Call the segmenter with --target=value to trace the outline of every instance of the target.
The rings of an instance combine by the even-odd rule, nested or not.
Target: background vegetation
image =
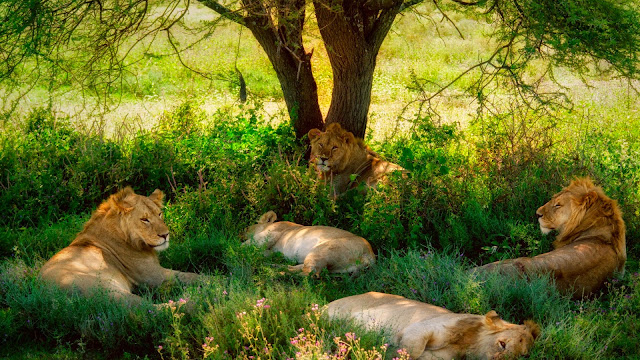
[[[346,352],[353,359],[401,357],[386,334],[367,332],[353,324],[329,322],[318,313],[323,305],[335,299],[368,291],[382,291],[428,302],[459,312],[483,313],[493,309],[512,323],[534,318],[544,329],[530,358],[604,359],[637,357],[640,305],[640,279],[638,272],[640,217],[640,124],[637,95],[615,80],[593,79],[594,89],[578,85],[572,75],[557,71],[571,88],[572,108],[560,109],[554,116],[503,103],[500,112],[489,112],[469,122],[467,100],[453,92],[440,100],[440,116],[422,116],[418,110],[401,111],[416,96],[416,78],[450,78],[466,65],[463,52],[483,51],[482,23],[464,23],[459,27],[469,36],[465,42],[456,37],[455,29],[443,26],[439,42],[419,38],[414,30],[426,25],[415,19],[402,19],[384,44],[375,80],[368,144],[382,156],[411,170],[409,179],[395,179],[365,195],[352,193],[337,201],[330,200],[324,187],[313,180],[304,156],[306,149],[282,114],[275,76],[257,52],[246,51],[247,76],[252,102],[235,105],[226,91],[238,89],[234,83],[204,81],[189,74],[166,57],[139,64],[141,75],[136,86],[120,89],[125,105],[167,99],[163,110],[141,118],[142,125],[109,130],[98,120],[67,116],[61,110],[76,103],[41,92],[0,125],[0,355],[12,358],[263,358],[338,358]],[[172,232],[172,246],[160,256],[163,266],[208,274],[207,279],[194,286],[139,290],[142,295],[155,302],[174,301],[174,309],[155,311],[150,305],[131,310],[112,303],[104,296],[88,299],[68,295],[39,283],[36,274],[43,262],[71,241],[98,203],[124,185],[132,185],[137,193],[149,195],[156,187],[167,193],[166,220]],[[539,234],[534,211],[576,176],[591,176],[622,208],[627,228],[628,261],[626,275],[611,282],[599,297],[576,302],[560,296],[544,277],[528,283],[494,278],[479,280],[466,272],[472,266],[506,257],[535,255],[549,250],[552,238]],[[260,249],[239,246],[242,230],[267,210],[275,210],[280,218],[304,224],[331,225],[354,232],[370,240],[379,258],[375,267],[355,277],[324,274],[317,280],[283,274],[287,261],[278,255],[264,258]],[[183,314],[181,298],[196,304],[193,313]],[[330,81],[329,68],[318,63],[318,72]],[[229,54],[202,54],[218,61]],[[319,80],[321,98],[329,99]],[[107,125],[126,123],[126,116],[121,118]],[[231,30],[222,40],[237,37]],[[314,57],[323,60],[322,50]]]

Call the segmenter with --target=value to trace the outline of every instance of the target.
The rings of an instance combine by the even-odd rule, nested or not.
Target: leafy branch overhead
[[[181,44],[173,32],[177,27],[195,34],[196,42],[206,42],[222,21],[231,21],[249,30],[263,49],[275,71],[297,136],[302,137],[311,129],[337,122],[357,136],[363,137],[366,130],[377,54],[398,14],[419,11],[417,5],[423,4],[455,26],[452,16],[456,12],[494,25],[491,36],[494,51],[448,83],[435,84],[430,80],[417,79],[416,86],[423,94],[419,100],[428,103],[462,77],[474,72],[474,81],[466,91],[483,106],[488,106],[487,95],[497,88],[508,91],[531,107],[543,107],[564,102],[556,92],[548,93],[541,85],[544,79],[553,79],[556,66],[566,67],[583,77],[599,74],[638,79],[640,44],[640,17],[637,3],[630,0],[478,0],[425,1],[421,0],[258,0],[223,1],[204,0],[200,3],[213,11],[209,20],[196,25],[184,21],[183,17],[193,4],[190,0],[172,0],[154,4],[146,0],[42,0],[14,1],[0,0],[0,81],[16,92],[7,98],[15,100],[35,86],[40,86],[52,91],[66,84],[102,99],[107,99],[139,58],[130,57],[133,49],[140,46],[148,50],[157,37],[167,37],[173,53],[179,55],[194,44]],[[312,21],[316,22],[333,71],[332,100],[325,118],[320,111],[317,84],[311,65],[313,49],[305,48],[303,36]],[[528,63],[542,59],[547,68],[539,74],[527,74]],[[216,70],[199,68],[180,57],[181,63],[201,75],[212,76]],[[438,35],[425,33],[425,37]]]

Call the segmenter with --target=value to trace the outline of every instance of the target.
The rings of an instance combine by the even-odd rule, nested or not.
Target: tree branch
[[[241,25],[246,26],[245,19],[244,17],[240,15],[228,8],[213,0],[200,0],[200,3],[213,10],[222,16],[228,19]]]
[[[472,6],[477,5],[481,2],[480,1],[468,2],[460,0],[450,0],[458,4],[466,6]]]
[[[409,8],[419,4],[423,2],[425,0],[411,0],[404,2],[400,7],[398,11],[399,12],[401,12]]]

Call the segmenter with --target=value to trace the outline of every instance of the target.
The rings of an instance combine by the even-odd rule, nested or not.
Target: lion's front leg
[[[530,270],[530,266],[531,258],[521,257],[523,258],[509,259],[495,262],[491,263],[472,269],[472,272],[482,273],[483,272],[497,272],[504,275],[515,275],[515,276],[527,274]]]
[[[189,272],[183,272],[170,269],[164,269],[164,282],[168,282],[176,280],[176,279],[182,283],[186,284],[190,284],[196,281],[200,278],[200,275],[195,273]]]

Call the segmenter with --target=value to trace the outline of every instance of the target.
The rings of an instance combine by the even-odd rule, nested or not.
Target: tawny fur
[[[353,134],[345,130],[337,123],[331,123],[324,132],[314,128],[307,133],[311,143],[311,153],[310,164],[314,169],[319,178],[324,180],[331,185],[333,195],[338,196],[350,189],[355,187],[364,182],[367,186],[374,187],[390,172],[397,171],[408,172],[403,168],[396,164],[382,160],[364,144],[362,139],[355,138]],[[352,175],[355,175],[355,180],[352,180]]]
[[[509,274],[550,273],[559,291],[564,294],[569,294],[578,299],[592,294],[600,290],[606,280],[623,271],[626,260],[626,251],[625,228],[621,212],[616,202],[605,195],[600,187],[595,186],[590,179],[578,179],[553,197],[550,201],[537,210],[541,232],[548,233],[555,229],[558,233],[553,244],[555,250],[530,258],[524,257],[496,262],[477,268],[476,271],[498,271]]]
[[[538,326],[529,320],[523,325],[516,325],[502,320],[493,310],[484,315],[458,314],[437,306],[408,299],[401,296],[374,292],[347,297],[331,302],[326,309],[329,317],[333,319],[352,319],[370,329],[386,329],[392,332],[394,344],[406,349],[412,359],[426,360],[431,359],[456,359],[468,357],[487,359],[499,359],[527,355],[540,331]]]
[[[75,288],[87,296],[96,288],[106,289],[112,297],[122,300],[130,304],[136,304],[142,301],[140,297],[132,293],[134,287],[144,284],[155,287],[168,280],[177,279],[186,283],[194,281],[199,276],[195,273],[181,272],[164,268],[159,264],[157,252],[166,249],[169,244],[169,231],[161,216],[162,200],[164,195],[160,190],[156,190],[148,197],[135,194],[131,188],[127,187],[102,203],[70,245],[60,251],[44,264],[39,274],[43,280],[58,284],[62,288],[70,290]]]
[[[261,216],[257,224],[249,227],[246,231],[244,245],[253,244],[260,246],[266,245],[267,251],[274,251],[282,253],[286,258],[297,261],[300,265],[288,267],[291,272],[299,272],[306,275],[313,273],[317,274],[324,268],[333,273],[353,273],[375,262],[375,256],[369,243],[363,238],[346,231],[337,228],[325,226],[305,226],[286,221],[276,222],[277,216],[272,210]]]

